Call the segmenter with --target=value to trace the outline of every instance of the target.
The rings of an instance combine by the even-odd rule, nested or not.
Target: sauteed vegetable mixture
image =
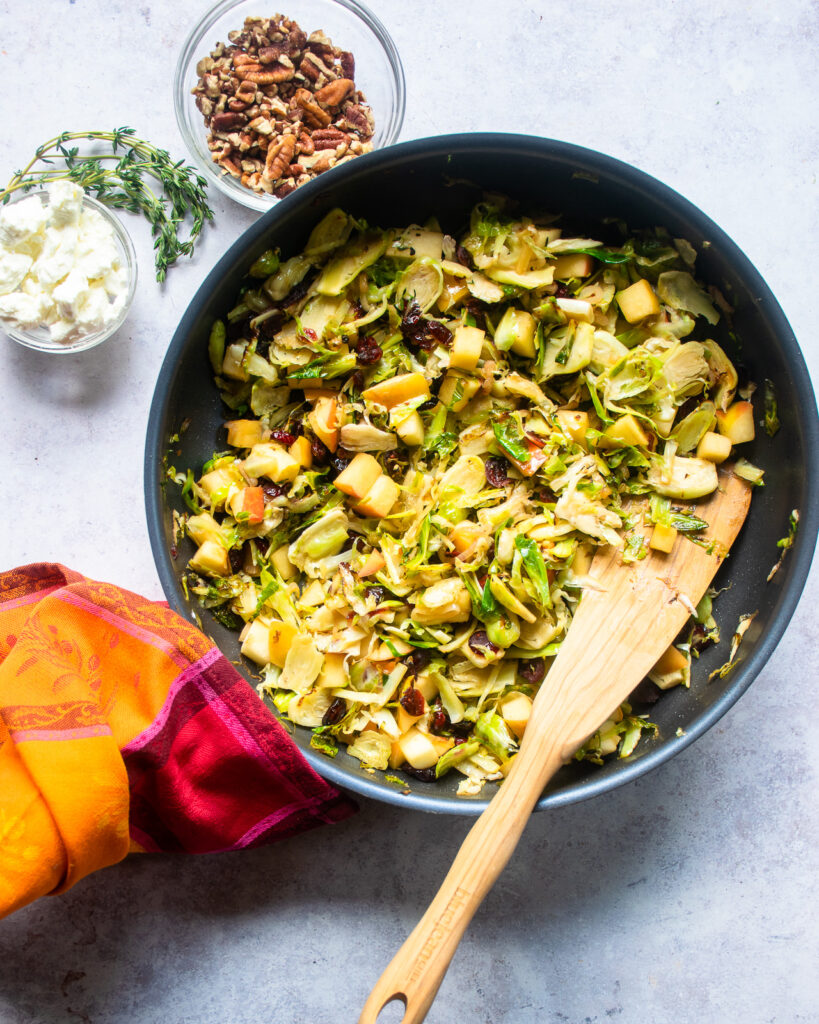
[[[336,208],[315,227],[302,252],[283,262],[272,249],[255,261],[235,307],[212,327],[209,355],[227,408],[226,448],[184,480],[186,533],[198,547],[189,563],[188,586],[222,621],[241,630],[242,652],[262,674],[260,688],[289,720],[314,730],[312,745],[333,756],[341,743],[368,768],[397,769],[431,781],[455,769],[463,775],[458,792],[474,796],[487,780],[503,778],[524,733],[535,694],[564,638],[597,545],[617,545],[626,563],[697,539],[705,525],[692,503],[717,487],[717,465],[755,434],[752,402],[737,397],[737,371],[710,334],[724,301],[696,283],[692,246],[658,232],[635,234],[616,247],[565,234],[554,220],[529,220],[488,202],[476,206],[463,237],[445,235],[436,222],[380,231]],[[625,704],[576,755],[598,761],[608,753],[630,754],[649,722]],[[684,642],[666,652],[650,677],[661,689],[689,681],[690,645]],[[757,484],[762,472],[741,458],[735,470]],[[701,633],[712,626],[709,600],[696,611]]]

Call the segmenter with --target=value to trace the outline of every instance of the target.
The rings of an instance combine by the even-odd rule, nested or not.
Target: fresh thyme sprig
[[[40,145],[28,165],[15,173],[7,186],[0,194],[0,204],[5,204],[18,189],[24,191],[67,177],[106,205],[136,213],[142,212],[150,223],[154,239],[156,279],[164,282],[167,269],[182,255],[192,255],[195,240],[213,214],[207,203],[206,180],[182,161],[174,162],[167,151],[137,137],[133,128],[123,127],[112,131],[65,132]],[[80,141],[96,144],[110,143],[111,153],[81,153],[79,145],[68,145]],[[180,239],[179,232],[188,214],[192,221],[188,238]],[[156,193],[144,178],[153,178],[161,187]],[[38,162],[49,166],[35,169]]]

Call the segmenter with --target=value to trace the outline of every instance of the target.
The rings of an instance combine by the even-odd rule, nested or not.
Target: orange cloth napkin
[[[214,852],[264,844],[353,814],[357,806],[315,773],[256,693],[203,634],[166,607],[109,584],[91,581],[57,564],[38,564],[0,573],[0,918],[44,894],[64,891],[92,871],[115,863],[131,852],[159,851]]]

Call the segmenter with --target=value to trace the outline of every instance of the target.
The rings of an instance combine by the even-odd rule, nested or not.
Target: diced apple
[[[335,389],[328,387],[312,387],[305,385],[303,388],[305,401],[311,404],[322,398],[337,398],[338,393]],[[291,387],[301,386],[301,381],[293,381],[292,383],[288,382]]]
[[[555,304],[565,315],[571,319],[588,323],[592,323],[594,318],[593,307],[588,301],[580,299],[568,298],[557,298]]]
[[[581,278],[590,275],[594,267],[594,260],[590,255],[582,253],[567,253],[556,258],[554,262],[554,280],[567,280],[571,278]]]
[[[655,315],[660,312],[660,303],[649,282],[645,279],[641,279],[615,295],[624,318],[630,323],[636,323],[650,316]]]
[[[678,532],[674,527],[659,523],[654,526],[651,537],[649,541],[649,547],[653,550],[665,553],[670,553],[673,548]]]
[[[270,662],[281,668],[284,668],[287,655],[294,640],[298,633],[295,627],[282,621],[275,620],[269,623],[269,634]]]
[[[326,446],[332,453],[338,449],[339,435],[339,428],[337,418],[337,401],[335,397],[321,397],[316,400],[313,410],[308,414],[308,421],[315,434]]]
[[[264,493],[261,487],[245,487],[239,494],[238,500],[234,503],[238,520],[254,525],[261,523],[264,519]]]
[[[264,475],[276,483],[292,482],[298,474],[301,468],[298,462],[281,445],[270,442],[265,442],[253,446],[243,463],[243,467],[248,476],[257,478]]]
[[[231,447],[242,448],[249,448],[262,441],[263,427],[261,421],[244,419],[225,422],[225,426],[227,430],[227,442]]]
[[[263,667],[270,663],[270,624],[258,618],[247,624],[240,635],[241,642],[241,654]]]
[[[205,540],[199,547],[189,562],[189,567],[195,571],[212,576],[229,576],[231,569],[228,551],[222,544],[214,540]]]
[[[299,464],[303,468],[308,469],[312,467],[312,453],[309,440],[303,436],[299,436],[289,448],[289,453]]]
[[[750,401],[736,401],[725,411],[717,410],[716,414],[717,426],[719,433],[730,439],[733,445],[747,442],[753,440],[755,436],[755,427],[753,415],[753,407]]]
[[[481,382],[475,378],[465,377],[458,372],[448,371],[440,387],[438,396],[441,402],[454,412],[461,412],[480,388]]]
[[[408,416],[395,425],[395,431],[399,438],[408,446],[418,446],[422,444],[424,439],[425,434],[423,421],[417,411],[413,410]]]
[[[369,555],[359,570],[357,574],[360,578],[365,578],[374,574],[380,571],[385,567],[386,563],[384,558],[380,551],[374,550]]]
[[[589,427],[589,417],[587,412],[578,410],[559,409],[556,414],[558,423],[563,431],[577,444],[586,447],[586,433]]]
[[[436,750],[439,758],[455,746],[455,740],[451,737],[436,735],[428,732],[427,736],[430,742]]]
[[[479,537],[484,535],[484,531],[479,524],[466,520],[453,527],[449,534],[449,538],[454,545],[457,553],[461,554],[468,550],[475,542]]]
[[[485,338],[485,332],[479,328],[466,325],[461,325],[456,328],[450,354],[450,368],[471,371],[475,370],[479,361]]]
[[[365,496],[363,500],[354,506],[354,511],[363,517],[380,518],[387,516],[400,495],[400,487],[389,477],[382,473],[375,481]]]
[[[382,473],[381,467],[373,456],[367,453],[359,452],[333,482],[335,487],[343,493],[359,501],[365,497]]]
[[[344,688],[349,684],[344,668],[346,653],[326,653],[321,671],[315,685],[320,688],[335,689]]]
[[[231,465],[217,468],[203,475],[198,482],[199,486],[209,498],[211,503],[214,508],[222,506],[232,485],[243,483],[241,475],[236,467]]]
[[[412,768],[421,769],[433,767],[437,764],[440,756],[434,745],[430,740],[429,736],[423,733],[416,727],[412,727],[396,742],[404,759]]]
[[[319,580],[314,580],[303,591],[299,599],[299,604],[306,607],[316,607],[324,604],[326,597],[324,588]]]
[[[628,446],[645,446],[649,444],[649,439],[639,422],[633,414],[629,413],[620,417],[606,429],[600,439],[601,447]]]
[[[405,733],[410,729],[422,718],[427,714],[428,710],[425,700],[423,706],[423,711],[417,715],[411,715],[399,702],[395,712],[396,719],[398,727],[401,733]]]
[[[518,739],[522,738],[532,710],[533,701],[529,696],[521,692],[513,691],[504,698],[500,706],[501,714],[504,720]]]
[[[407,762],[400,745],[400,741],[396,740],[392,744],[388,767],[391,769],[397,769]]]
[[[696,450],[696,457],[716,463],[723,463],[731,453],[732,445],[730,437],[711,431],[707,431],[700,440]]]
[[[547,462],[547,457],[543,450],[532,441],[527,440],[527,446],[529,453],[529,459],[524,463],[516,459],[510,457],[510,460],[523,475],[528,477],[533,476],[536,471]]]
[[[443,288],[438,298],[437,303],[439,311],[443,313],[447,312],[460,302],[470,293],[467,285],[463,278],[455,278],[445,274],[444,279]]]
[[[534,359],[536,355],[535,341],[536,323],[534,318],[529,312],[510,307],[501,319],[496,329],[494,340],[497,347],[504,351],[510,350],[526,358]]]
[[[211,514],[207,512],[203,512],[197,515],[191,516],[187,519],[186,526],[187,533],[197,545],[201,545],[207,540],[219,540],[222,535],[220,526]]]
[[[688,660],[685,654],[672,645],[664,653],[649,673],[651,680],[659,687],[664,690],[668,689],[685,682],[688,672]]]
[[[285,581],[295,578],[298,574],[298,568],[290,561],[288,553],[289,546],[285,544],[275,550],[271,557],[271,561],[274,567],[281,577]]]
[[[372,386],[362,392],[362,397],[367,401],[384,406],[388,409],[423,395],[425,399],[430,397],[429,385],[422,373],[414,372],[396,376]]]

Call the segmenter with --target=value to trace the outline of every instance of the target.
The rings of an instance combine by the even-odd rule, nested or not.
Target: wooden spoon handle
[[[406,1007],[401,1024],[420,1024],[425,1018],[462,936],[477,909],[509,860],[546,782],[562,763],[562,752],[557,743],[552,743],[553,751],[538,764],[539,754],[525,758],[525,740],[507,779],[486,810],[471,828],[438,892],[423,917],[386,968],[370,994],[359,1019],[359,1024],[374,1024],[384,1006],[398,998]]]
[[[669,557],[653,553],[627,571],[614,548],[600,554],[593,563],[600,588],[586,591],[562,646],[535,699],[522,744],[503,785],[468,834],[444,882],[424,916],[383,973],[366,1003],[358,1024],[375,1024],[383,1007],[398,998],[406,1005],[401,1024],[422,1024],[467,924],[510,858],[538,798],[548,780],[596,728],[612,714],[654,664],[693,611],[743,524],[751,493],[745,482],[725,472],[721,479],[722,487],[698,508],[711,524],[705,544],[679,543]]]

